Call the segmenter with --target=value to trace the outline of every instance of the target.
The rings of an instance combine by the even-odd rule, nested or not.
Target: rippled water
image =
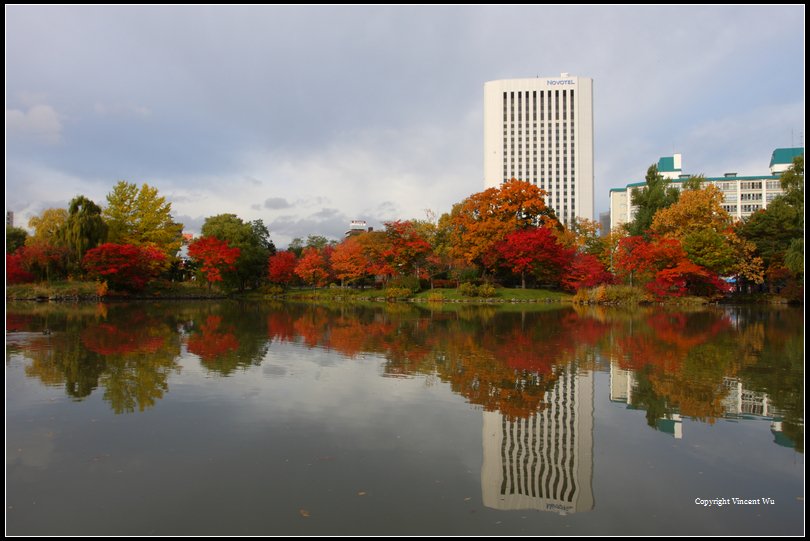
[[[6,525],[8,534],[797,534],[804,531],[803,311],[790,308],[716,308],[687,311],[575,309],[569,307],[483,306],[418,307],[407,303],[375,308],[197,302],[97,305],[8,305],[6,319]],[[743,505],[732,498],[760,502]]]

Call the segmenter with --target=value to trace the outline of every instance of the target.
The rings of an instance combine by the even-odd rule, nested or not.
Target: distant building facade
[[[774,198],[783,193],[780,182],[779,176],[790,167],[794,158],[804,154],[803,148],[783,148],[774,150],[770,163],[770,174],[738,177],[736,173],[727,173],[721,177],[706,177],[704,184],[713,184],[722,190],[724,197],[722,206],[734,219],[742,219],[767,206]],[[632,221],[636,208],[632,206],[631,194],[633,189],[645,187],[646,182],[636,182],[621,188],[610,189],[610,230]],[[681,189],[684,181],[693,175],[682,173],[681,154],[676,154],[670,157],[662,157],[658,163],[659,174],[670,180],[673,187]]]
[[[362,220],[352,220],[350,223],[350,228],[345,234],[346,238],[364,233],[373,231],[373,227],[368,227],[366,221]]]
[[[547,192],[546,204],[553,209],[560,220],[569,226],[577,216],[593,220],[593,79],[561,73],[560,77],[491,80],[484,85],[484,188],[498,187],[513,178],[532,183]]]
[[[6,222],[7,227],[14,227],[14,212],[12,211],[7,211]]]
[[[610,215],[611,217],[610,211],[606,211],[599,214],[600,236],[604,237],[610,232],[611,228]]]

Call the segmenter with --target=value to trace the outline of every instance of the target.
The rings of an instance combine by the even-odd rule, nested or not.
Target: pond
[[[92,305],[8,304],[6,315],[6,529],[12,535],[424,534],[535,535],[760,535],[804,533],[803,311],[785,307],[710,307],[678,311],[655,307],[616,309],[520,305],[501,306],[392,304],[384,307],[166,301]]]

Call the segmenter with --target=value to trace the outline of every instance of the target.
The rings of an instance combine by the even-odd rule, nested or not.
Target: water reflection
[[[485,506],[500,510],[531,509],[566,514],[591,510],[594,505],[593,482],[593,430],[594,424],[593,401],[594,384],[592,371],[578,372],[573,365],[558,371],[556,383],[545,397],[546,408],[526,418],[512,419],[498,412],[485,412],[483,422],[483,463],[481,477],[483,502]]]
[[[168,389],[168,380],[171,373],[178,370],[177,359],[180,353],[180,339],[172,325],[164,319],[162,311],[146,310],[143,306],[119,307],[109,311],[104,304],[93,307],[82,306],[65,309],[35,307],[27,313],[10,311],[7,317],[7,328],[24,334],[21,341],[12,341],[11,352],[18,350],[31,361],[25,368],[26,376],[35,377],[48,386],[62,385],[68,395],[77,400],[87,397],[98,387],[103,387],[103,398],[116,413],[143,411],[156,403]]]
[[[681,436],[681,420],[686,417],[713,424],[718,419],[758,417],[772,422],[776,440],[803,452],[803,316],[798,310],[749,308],[672,311],[659,309],[547,308],[456,306],[434,309],[404,303],[383,308],[252,304],[204,303],[149,303],[93,306],[11,305],[6,313],[7,355],[18,353],[26,357],[25,374],[50,386],[61,386],[72,399],[80,400],[103,388],[103,397],[116,413],[142,411],[155,405],[168,391],[172,374],[179,372],[181,357],[197,363],[210,374],[228,376],[262,363],[274,344],[290,343],[300,347],[336,351],[348,359],[371,355],[381,358],[384,377],[422,377],[443,382],[472,404],[499,415],[502,436],[518,429],[550,431],[544,416],[561,411],[556,401],[567,392],[568,378],[582,378],[596,370],[610,371],[610,399],[644,411],[648,427]]]
[[[645,410],[648,426],[683,438],[682,416],[713,424],[719,419],[770,421],[776,442],[803,452],[803,376],[802,321],[798,313],[784,310],[731,309],[723,312],[705,311],[690,313],[654,313],[625,322],[615,330],[614,346],[607,350],[610,361],[610,401],[627,403],[632,408]]]

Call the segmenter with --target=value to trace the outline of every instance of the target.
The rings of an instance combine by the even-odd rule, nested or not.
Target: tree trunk
[[[524,289],[526,288],[525,275],[525,271],[524,271],[522,272],[521,273],[521,288]]]

